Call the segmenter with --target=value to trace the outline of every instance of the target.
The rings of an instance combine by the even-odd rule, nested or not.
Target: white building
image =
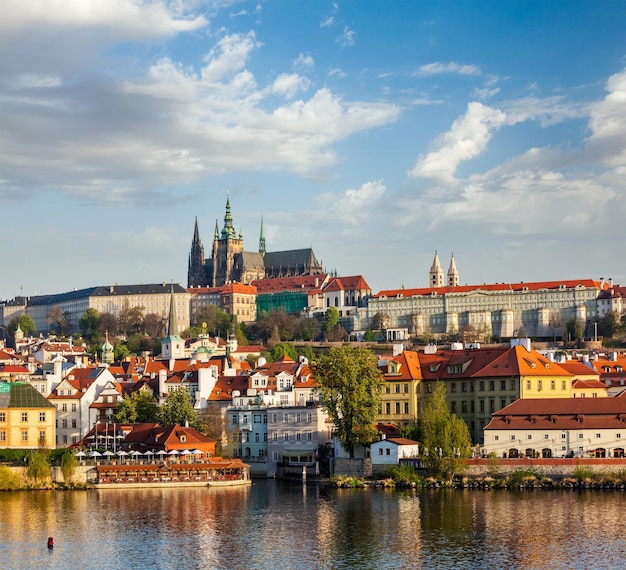
[[[415,441],[404,438],[386,438],[374,443],[370,447],[370,456],[373,469],[390,465],[398,465],[404,460],[410,460],[419,458],[419,443]]]

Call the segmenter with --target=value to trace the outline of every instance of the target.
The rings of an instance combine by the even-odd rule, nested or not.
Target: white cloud
[[[321,22],[320,23],[320,28],[330,27],[334,25],[335,21],[333,16],[330,16]]]
[[[435,142],[435,149],[424,156],[420,156],[410,175],[415,178],[432,178],[448,183],[454,183],[454,173],[461,162],[477,157],[483,152],[494,133],[505,122],[506,116],[502,111],[489,107],[477,102],[471,102],[468,106],[465,114],[454,121],[449,131],[438,138]]]
[[[309,86],[309,80],[296,74],[290,74],[282,73],[274,81],[271,88],[272,93],[283,95],[289,99],[293,98],[298,91],[306,91]]]
[[[11,3],[10,9],[3,10],[3,16],[0,20],[0,34],[11,36],[21,34],[24,30],[36,28],[46,33],[78,31],[96,27],[106,29],[110,35],[119,38],[134,39],[164,36],[201,29],[209,24],[204,15],[198,15],[184,9],[184,4],[175,2],[140,0],[21,0]]]
[[[307,54],[300,53],[297,58],[293,60],[293,67],[296,69],[310,69],[314,67],[314,61],[311,55]]]
[[[382,180],[363,183],[360,188],[348,189],[337,195],[330,193],[321,194],[316,198],[317,210],[325,219],[329,218],[347,226],[360,226],[376,215],[377,203],[386,193],[386,187]],[[328,204],[332,204],[332,208],[328,208]]]
[[[538,121],[542,127],[557,124],[565,120],[575,118],[582,118],[588,115],[587,105],[583,103],[573,103],[568,101],[562,96],[554,96],[541,98],[532,96],[522,98],[502,103],[502,107],[507,115],[507,124],[511,125],[530,120],[534,120]]]
[[[53,75],[37,73],[26,73],[17,77],[13,83],[12,87],[15,89],[21,89],[42,88],[57,87],[62,84],[62,79],[57,75]]]
[[[611,76],[607,82],[607,89],[608,93],[604,99],[590,106],[589,129],[591,133],[587,141],[585,150],[588,155],[598,160],[603,164],[612,168],[626,167],[626,69]]]
[[[336,40],[343,48],[347,47],[351,47],[355,45],[356,39],[356,33],[347,26],[345,26],[342,34],[338,36]]]
[[[419,69],[416,75],[421,76],[427,76],[443,74],[453,74],[473,76],[478,76],[482,74],[478,67],[471,65],[465,65],[454,62],[443,63],[438,62],[422,65]]]

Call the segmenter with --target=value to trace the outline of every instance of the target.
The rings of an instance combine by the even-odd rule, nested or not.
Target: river
[[[257,479],[251,488],[184,488],[0,493],[0,567],[7,569],[267,569],[324,569],[497,568],[533,569],[537,568],[625,568],[626,493],[618,491],[472,491],[454,490],[398,491],[382,489],[338,489]],[[54,549],[47,549],[47,536],[54,537]]]

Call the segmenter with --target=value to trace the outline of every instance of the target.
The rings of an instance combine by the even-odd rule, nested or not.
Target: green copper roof
[[[13,408],[54,408],[55,406],[51,403],[29,383],[15,382],[12,383],[0,382],[0,409]]]

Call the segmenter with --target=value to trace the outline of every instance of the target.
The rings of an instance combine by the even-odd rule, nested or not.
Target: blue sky
[[[268,251],[312,247],[327,268],[343,275],[363,274],[374,290],[425,286],[435,249],[446,270],[453,252],[462,284],[610,277],[626,285],[623,249],[626,207],[626,1],[418,2],[271,0],[264,1],[0,0],[0,211],[4,245],[0,284],[0,299],[116,283],[186,282],[187,259],[196,215],[205,248],[209,252],[216,218],[222,226],[226,196],[229,192],[235,225],[243,234],[247,251],[256,251],[263,214]]]

